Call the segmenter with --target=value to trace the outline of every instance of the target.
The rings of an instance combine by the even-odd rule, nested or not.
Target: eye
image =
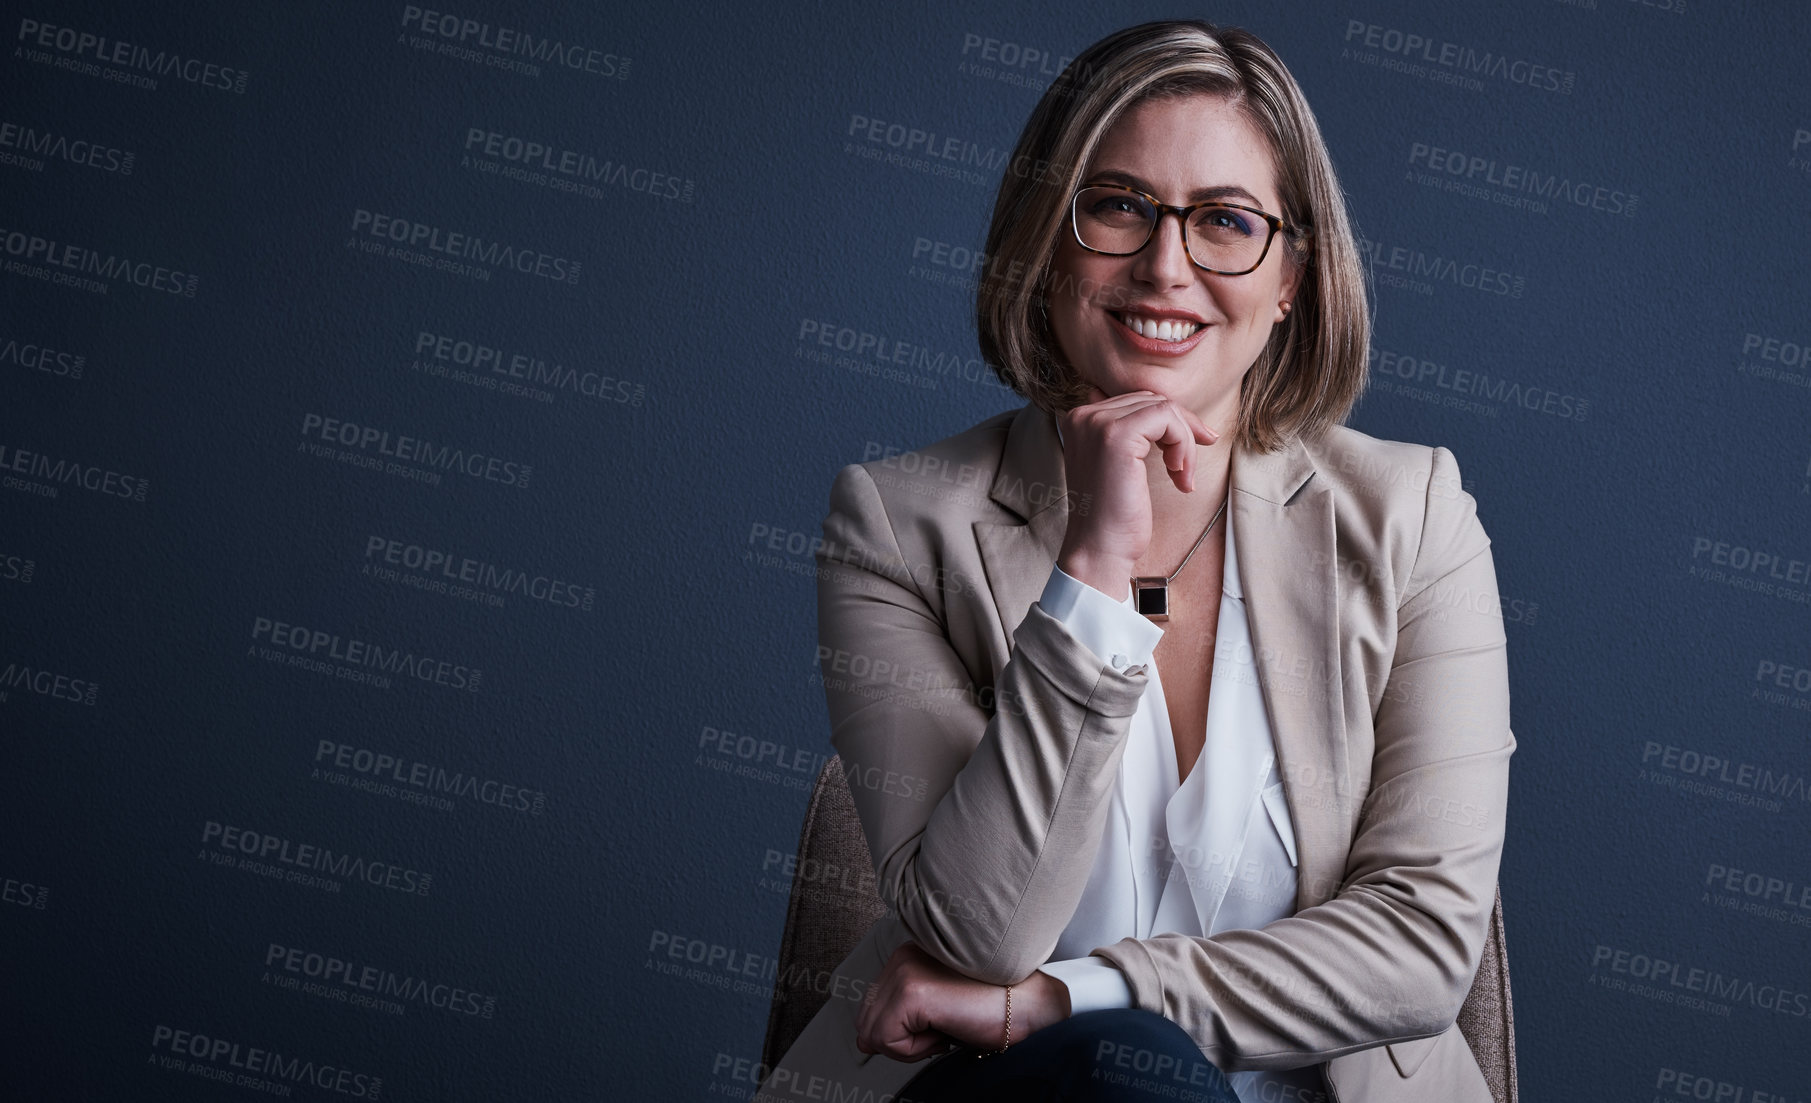
[[[1254,224],[1256,220],[1245,212],[1229,207],[1211,207],[1203,210],[1199,216],[1199,224],[1203,229],[1222,236],[1249,236],[1255,233]]]
[[[1141,216],[1145,214],[1147,205],[1137,197],[1127,194],[1122,193],[1103,195],[1089,204],[1090,212],[1101,215],[1132,215]]]

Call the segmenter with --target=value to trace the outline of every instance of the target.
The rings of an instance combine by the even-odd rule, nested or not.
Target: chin
[[[1186,377],[1201,369],[1188,363],[1143,364],[1119,362],[1106,384],[1097,384],[1110,395],[1135,391],[1146,390],[1174,399],[1185,397],[1180,385]]]

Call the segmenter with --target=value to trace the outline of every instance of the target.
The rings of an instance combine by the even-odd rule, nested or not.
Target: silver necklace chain
[[[1218,522],[1226,507],[1227,499],[1224,499],[1206,528],[1175,571],[1165,578],[1165,582],[1171,582],[1184,568]]]

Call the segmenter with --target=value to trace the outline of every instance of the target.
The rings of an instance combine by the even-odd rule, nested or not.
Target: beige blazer
[[[1258,669],[1299,849],[1297,914],[1261,928],[1124,940],[1092,951],[1124,970],[1136,1005],[1175,1020],[1223,1070],[1292,1068],[1319,1062],[1341,1103],[1491,1103],[1488,1088],[1455,1021],[1483,952],[1503,844],[1511,735],[1504,631],[1489,541],[1448,449],[1381,440],[1342,426],[1267,455],[1234,446],[1229,507]],[[1020,983],[1049,957],[1089,878],[1127,731],[1148,677],[1143,666],[1120,671],[1076,641],[1037,604],[1073,511],[1053,416],[1028,404],[921,450],[843,468],[832,488],[818,565],[820,654],[834,747],[842,757],[888,911],[818,990],[831,997],[764,1081],[756,1100],[845,1099],[886,1103],[927,1064],[860,1053],[853,1028],[861,997],[895,948],[909,938],[963,974],[995,984]]]

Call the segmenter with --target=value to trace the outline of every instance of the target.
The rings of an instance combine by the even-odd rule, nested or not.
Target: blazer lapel
[[[989,492],[990,498],[1024,520],[1005,523],[975,522],[973,528],[1001,629],[994,642],[999,666],[1010,652],[1009,642],[1033,603],[1039,598],[1059,553],[1066,529],[1068,512],[1065,472],[1054,416],[1029,403],[1010,421],[1003,457]]]
[[[1258,672],[1297,842],[1297,911],[1334,896],[1343,874],[1349,799],[1338,601],[1338,572],[1333,504],[1330,489],[1314,478],[1314,462],[1298,438],[1281,450],[1265,455],[1234,444],[1229,473],[1233,534]],[[1002,460],[988,496],[1022,520],[1004,523],[974,522],[974,532],[998,617],[998,632],[993,642],[995,669],[1004,665],[1012,636],[1041,592],[1062,545],[1070,508],[1060,445],[1053,415],[1029,403],[1010,421]]]
[[[1231,462],[1233,528],[1249,627],[1298,850],[1297,911],[1331,899],[1343,878],[1350,794],[1340,656],[1337,546],[1332,494],[1325,484],[1313,478],[1315,465],[1298,438],[1283,449],[1266,455],[1235,446]]]

